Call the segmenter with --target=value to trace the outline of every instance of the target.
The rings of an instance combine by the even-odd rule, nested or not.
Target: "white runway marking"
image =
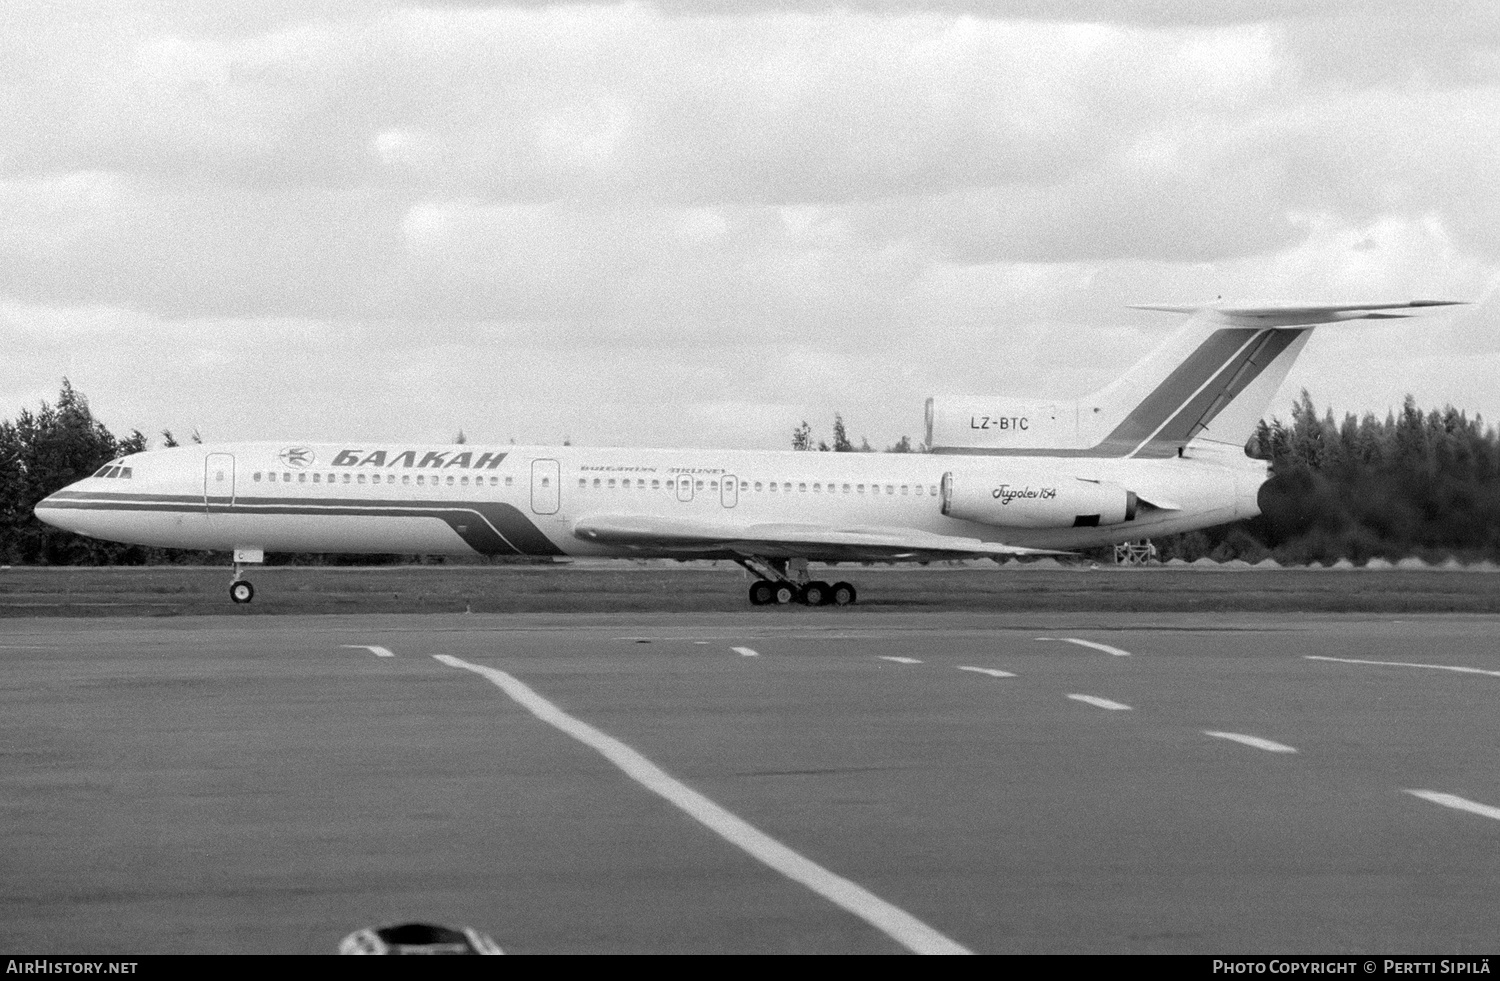
[[[1443,806],[1476,814],[1494,819],[1500,820],[1500,808],[1482,804],[1454,795],[1428,790],[1407,790],[1406,792],[1418,797]]]
[[[757,651],[747,647],[733,647],[732,649],[743,656],[748,657],[755,657],[759,656]]]
[[[1130,652],[1107,645],[1078,638],[1061,638],[1037,637],[1037,641],[1059,640],[1110,654],[1116,656],[1130,656]]]
[[[923,664],[921,660],[909,657],[891,656],[879,656],[880,659],[902,664]]]
[[[1204,731],[1204,735],[1236,742],[1249,746],[1271,752],[1284,753],[1297,753],[1295,748],[1269,740],[1249,735],[1235,733],[1214,731]]]
[[[1470,673],[1500,677],[1500,671],[1487,670],[1469,667],[1440,665],[1410,662],[1393,662],[1350,659],[1322,656],[1304,655],[1305,659],[1367,665],[1394,666],[1434,669],[1465,673]]]
[[[1111,710],[1131,710],[1131,706],[1099,697],[1080,694],[1067,694],[1067,698],[1094,706],[1099,708]]]
[[[375,654],[380,657],[394,657],[394,653],[384,647],[369,645],[360,645],[346,644],[341,647],[348,649],[365,649]]]
[[[763,863],[875,927],[915,953],[967,953],[971,951],[855,883],[833,873],[788,848],[668,774],[632,748],[592,726],[565,713],[517,679],[501,670],[471,663],[450,655],[433,655],[440,663],[469,670],[485,677],[538,718],[597,751],[639,784],[661,797]]]
[[[998,678],[1004,678],[1017,677],[1014,673],[996,669],[971,666],[958,666],[959,670],[979,673]]]

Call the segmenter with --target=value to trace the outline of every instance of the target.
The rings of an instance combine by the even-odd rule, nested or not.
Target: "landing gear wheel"
[[[827,605],[830,601],[830,587],[826,582],[818,581],[812,581],[803,586],[801,599],[807,606],[818,606]]]
[[[847,606],[855,604],[857,596],[854,586],[847,582],[838,582],[831,587],[830,602],[836,606]]]
[[[773,584],[765,580],[759,580],[751,585],[749,592],[749,602],[754,606],[768,605],[775,602],[775,597]]]
[[[798,590],[794,588],[790,583],[774,583],[773,590],[773,596],[774,602],[778,605],[787,605],[793,602],[798,596]]]
[[[238,604],[249,604],[254,596],[254,588],[248,580],[238,580],[231,583],[230,594],[232,601]]]

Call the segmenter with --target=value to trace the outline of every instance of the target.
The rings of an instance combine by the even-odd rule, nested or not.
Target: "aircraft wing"
[[[735,525],[657,517],[606,514],[583,517],[575,525],[573,534],[581,540],[685,557],[721,555],[728,553],[776,558],[799,557],[838,561],[905,559],[939,559],[1031,555],[1059,555],[1068,553],[1051,550],[1026,548],[962,537],[941,535],[903,527],[846,527],[801,523],[767,523]]]

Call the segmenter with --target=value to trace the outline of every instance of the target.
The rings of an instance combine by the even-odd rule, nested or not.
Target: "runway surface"
[[[1497,616],[1009,615],[794,611],[738,614],[470,615],[132,619],[9,619],[0,624],[0,797],[6,846],[0,854],[0,949],[31,953],[329,952],[353,929],[417,920],[478,927],[509,952],[904,952],[1493,953],[1500,930],[1500,626]]]

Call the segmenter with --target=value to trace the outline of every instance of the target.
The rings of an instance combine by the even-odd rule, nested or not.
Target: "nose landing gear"
[[[231,600],[237,604],[249,604],[254,598],[254,587],[249,581],[242,578],[243,568],[246,564],[258,564],[264,562],[264,553],[262,549],[248,548],[235,548],[233,555],[233,565],[234,571],[229,590]]]

